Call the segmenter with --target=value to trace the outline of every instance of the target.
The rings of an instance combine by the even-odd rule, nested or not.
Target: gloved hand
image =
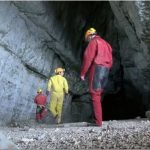
[[[51,93],[47,90],[46,93],[47,96]]]
[[[81,76],[81,80],[85,80],[85,77],[83,76]]]

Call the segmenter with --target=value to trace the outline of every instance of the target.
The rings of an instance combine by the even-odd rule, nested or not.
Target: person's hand
[[[85,80],[85,77],[83,76],[81,76],[81,80]]]
[[[50,92],[48,91],[46,91],[46,95],[48,96]]]
[[[39,105],[41,109],[44,108],[46,107],[43,105]]]

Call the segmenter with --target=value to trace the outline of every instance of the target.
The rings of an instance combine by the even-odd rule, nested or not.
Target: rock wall
[[[150,64],[149,41],[149,29],[148,31],[149,25],[149,21],[150,17],[149,12],[150,3],[145,1],[137,1],[131,2],[110,2],[111,7],[114,13],[116,21],[116,26],[118,29],[118,42],[120,49],[121,63],[123,66],[123,71],[124,75],[123,77],[124,83],[124,87],[126,91],[126,95],[128,99],[132,99],[133,100],[140,105],[145,104],[143,105],[147,108],[145,109],[150,109],[149,104],[150,94],[149,96],[150,90],[150,77],[149,75],[150,73],[149,68]]]
[[[48,46],[47,41],[53,41],[54,39],[43,26],[43,29],[38,23],[38,21],[47,25],[51,25],[43,21],[47,16],[42,15],[46,11],[45,4],[44,5],[40,2],[33,2],[29,3],[19,2],[0,2],[0,19],[1,23],[0,28],[0,53],[1,51],[0,60],[0,68],[1,76],[0,74],[1,88],[1,94],[0,94],[2,101],[0,105],[1,107],[0,113],[1,113],[0,119],[4,122],[8,122],[12,120],[25,120],[34,117],[35,110],[35,106],[33,102],[33,99],[36,93],[36,90],[39,86],[45,90],[47,85],[47,80],[49,76],[51,71],[53,72],[53,67],[57,67],[57,65],[62,65],[63,63],[58,57],[57,53],[54,52],[54,48]],[[34,19],[30,18],[31,15]],[[35,19],[37,22],[35,25]],[[42,16],[41,18],[38,16]],[[26,9],[26,11],[23,10]]]
[[[66,75],[69,81],[70,89],[73,93],[84,92],[84,85],[80,84],[79,74],[75,70],[80,69],[81,61],[77,61],[75,57],[73,52],[75,48],[71,44],[71,40],[67,39],[70,37],[68,37],[70,30],[65,30],[65,25],[59,17],[61,11],[57,12],[61,4],[45,2],[20,2],[0,2],[0,21],[2,22],[0,26],[0,70],[1,74],[0,77],[0,81],[2,89],[0,95],[2,100],[0,113],[1,113],[0,119],[5,123],[15,120],[26,120],[35,116],[35,106],[33,102],[34,97],[36,93],[37,88],[41,87],[45,92],[49,76],[54,74],[54,68],[61,66],[66,67]],[[68,115],[71,113],[66,113],[68,108],[66,108],[64,114]],[[72,68],[69,67],[70,64]],[[70,98],[71,101],[71,95]]]

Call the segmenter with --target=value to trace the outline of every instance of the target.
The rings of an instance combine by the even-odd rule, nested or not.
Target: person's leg
[[[91,93],[93,105],[93,108],[95,116],[95,121],[98,126],[102,126],[102,113],[101,98],[101,93],[99,94],[93,94]]]
[[[40,111],[41,110],[39,106],[37,106],[36,111],[36,121],[40,121],[41,120],[41,116]]]
[[[44,107],[43,107],[40,114],[41,114],[41,119],[44,119],[47,114],[47,109]]]
[[[100,66],[93,64],[90,70],[89,79],[89,88],[91,95],[93,104],[93,108],[95,116],[96,124],[99,126],[103,125],[102,124],[102,108],[101,103],[103,90],[106,85],[106,80],[108,77],[109,69],[105,67],[101,66]]]
[[[49,104],[49,109],[53,116],[53,117],[57,117],[58,113],[56,109],[57,107],[57,94],[56,93],[52,93],[51,95],[50,106]]]
[[[56,108],[58,113],[57,122],[59,124],[61,122],[62,110],[64,98],[64,94],[63,93],[59,93],[58,99],[57,108]]]
[[[41,120],[41,116],[40,113],[36,113],[36,121],[37,121]]]

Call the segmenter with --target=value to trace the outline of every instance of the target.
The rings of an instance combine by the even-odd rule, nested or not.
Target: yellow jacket
[[[63,92],[68,93],[68,84],[66,78],[60,75],[55,75],[51,77],[48,82],[48,90],[47,88],[48,91],[57,92]]]

